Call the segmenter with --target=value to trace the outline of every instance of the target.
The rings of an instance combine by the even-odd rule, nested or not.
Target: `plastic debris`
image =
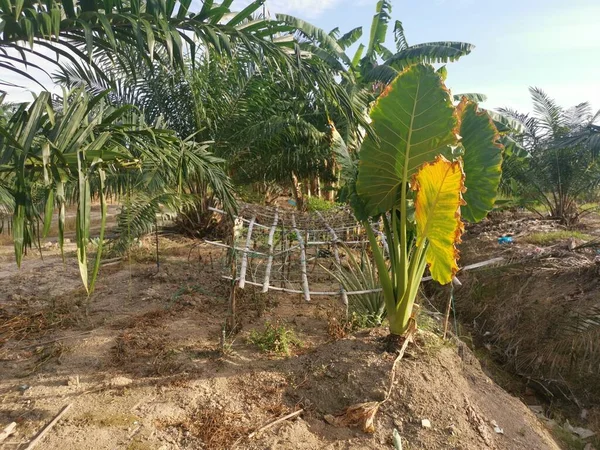
[[[402,450],[403,448],[402,443],[402,439],[397,429],[395,428],[393,431],[393,439],[394,449],[397,450]]]
[[[422,418],[421,423],[422,428],[430,429],[431,427],[431,423],[429,419],[423,419]]]
[[[498,425],[494,419],[491,423],[495,432],[495,433],[500,434],[504,434],[504,430],[498,426]]]
[[[596,435],[594,431],[580,427],[572,427],[568,421],[566,421],[564,427],[565,429],[574,434],[578,436],[582,439],[584,440]]]
[[[510,244],[514,242],[512,237],[510,236],[503,236],[498,238],[498,244],[502,245],[506,244]]]

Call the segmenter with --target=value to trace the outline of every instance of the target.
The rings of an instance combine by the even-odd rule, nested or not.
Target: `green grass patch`
[[[559,426],[556,426],[552,428],[551,427],[550,432],[562,449],[569,450],[584,450],[588,442],[584,441],[580,439],[569,431]],[[591,441],[592,445],[598,441],[595,439]]]
[[[263,330],[253,330],[248,339],[249,342],[255,345],[263,352],[290,355],[291,351],[293,347],[301,347],[301,341],[295,334],[295,333],[284,324],[273,324],[266,322]]]
[[[586,241],[594,238],[589,235],[578,231],[560,230],[558,231],[533,233],[525,238],[525,241],[534,245],[545,246],[552,245],[572,238]]]

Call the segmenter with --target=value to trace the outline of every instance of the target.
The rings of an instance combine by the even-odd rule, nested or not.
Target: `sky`
[[[393,0],[392,21],[402,20],[409,44],[446,40],[469,42],[477,47],[472,53],[456,62],[448,64],[447,84],[453,93],[477,92],[488,95],[487,108],[511,107],[523,112],[532,110],[527,87],[535,86],[543,89],[565,108],[588,100],[594,109],[600,109],[600,0],[504,0],[500,2],[485,0]],[[296,15],[328,31],[338,26],[344,32],[361,25],[366,39],[377,0],[267,0],[270,11]],[[393,48],[393,24],[388,31],[389,37],[388,48]]]
[[[393,0],[392,22],[397,19],[402,21],[409,44],[446,40],[470,42],[477,47],[471,54],[449,65],[447,84],[453,93],[477,92],[488,95],[488,100],[483,106],[488,108],[509,107],[525,112],[532,110],[527,87],[535,86],[543,89],[561,105],[567,107],[589,100],[594,109],[600,109],[600,0],[504,0],[500,2],[485,0]],[[337,26],[342,33],[362,25],[366,41],[377,0],[267,0],[268,9],[273,13],[278,12],[294,15],[329,31]],[[10,89],[10,100],[27,100],[31,95],[22,90]],[[393,24],[388,31],[389,38],[388,47],[393,48]],[[249,0],[236,0],[235,5],[241,9]],[[29,83],[31,90],[39,90]]]

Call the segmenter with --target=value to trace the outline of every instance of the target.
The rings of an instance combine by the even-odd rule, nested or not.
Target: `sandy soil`
[[[539,409],[540,415],[552,425],[576,426],[596,431],[596,436],[586,440],[566,443],[572,448],[597,448],[600,444],[600,350],[597,344],[600,334],[600,265],[595,262],[599,246],[577,247],[600,238],[600,215],[588,215],[576,230],[567,230],[555,221],[540,220],[529,215],[506,213],[468,228],[461,248],[463,265],[499,257],[504,257],[506,263],[476,271],[458,274],[463,286],[454,291],[459,333],[463,339],[472,342],[488,373],[502,375],[498,380],[504,387]],[[438,307],[443,309],[448,299],[448,291],[433,287],[429,293]],[[511,235],[514,242],[509,245],[498,245],[497,237]],[[555,240],[539,242],[541,236],[558,236]],[[571,441],[571,433],[558,430]]]
[[[162,238],[161,243],[161,270],[157,275],[150,244],[136,250],[130,260],[103,267],[86,316],[86,298],[72,257],[64,265],[55,247],[44,248],[43,257],[29,254],[17,271],[6,247],[0,253],[0,428],[16,420],[18,434],[6,439],[5,448],[21,448],[66,405],[72,403],[72,408],[37,447],[45,449],[390,449],[395,428],[403,438],[404,449],[558,449],[538,420],[522,402],[503,391],[481,371],[478,361],[465,346],[442,342],[429,331],[422,332],[399,365],[391,399],[382,406],[375,419],[376,433],[364,434],[360,429],[336,427],[324,421],[324,416],[339,413],[352,404],[384,399],[394,356],[383,351],[383,330],[361,331],[338,340],[332,338],[332,318],[340,309],[336,299],[322,299],[307,305],[297,296],[272,295],[265,296],[246,291],[238,293],[243,328],[236,336],[221,336],[227,310],[228,284],[220,279],[223,254],[180,238]],[[247,340],[251,330],[262,329],[266,321],[284,323],[295,332],[302,344],[286,357],[261,352]],[[249,439],[248,435],[262,426],[302,407],[304,414]],[[422,419],[430,420],[431,428],[422,428]],[[438,326],[432,322],[428,328],[435,331]],[[504,432],[494,432],[494,423]]]

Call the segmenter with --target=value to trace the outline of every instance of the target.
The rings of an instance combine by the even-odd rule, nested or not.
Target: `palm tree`
[[[209,155],[204,147],[178,139],[173,131],[148,126],[132,106],[115,108],[106,102],[107,92],[97,95],[91,95],[79,89],[64,94],[61,104],[53,104],[48,93],[42,92],[33,103],[20,105],[5,125],[0,126],[0,201],[12,214],[11,224],[17,264],[19,264],[26,249],[38,244],[40,238],[46,235],[50,229],[54,208],[58,208],[58,242],[62,249],[64,240],[65,209],[68,204],[77,204],[76,235],[78,261],[84,286],[92,293],[98,271],[104,237],[106,214],[106,196],[131,192],[145,192],[144,208],[136,210],[137,216],[127,209],[124,218],[134,225],[140,216],[152,214],[154,218],[161,204],[179,204],[192,201],[184,194],[183,179],[195,177],[200,178],[221,198],[228,209],[233,208],[232,186],[220,166],[222,161]],[[88,275],[87,250],[90,234],[91,201],[95,198],[100,200],[102,216],[98,248],[92,273]],[[38,229],[41,221],[44,229]]]
[[[594,114],[589,103],[582,103],[567,109],[560,106],[541,89],[531,87],[530,92],[533,104],[533,114],[520,113],[509,108],[502,108],[500,113],[518,123],[519,129],[513,132],[513,138],[528,151],[528,158],[516,157],[508,158],[505,164],[505,178],[516,181],[517,186],[514,192],[528,202],[534,201],[540,203],[548,209],[550,216],[570,225],[576,222],[580,215],[577,203],[583,196],[592,192],[600,185],[600,165],[597,159],[600,149],[600,127],[594,124],[600,119],[600,111]],[[533,210],[539,213],[531,203],[525,203]]]
[[[363,37],[363,27],[357,27],[340,36],[338,27],[328,33],[323,30],[290,16],[277,15],[278,20],[294,27],[304,40],[300,47],[321,57],[342,72],[353,78],[360,86],[372,88],[378,84],[388,85],[406,67],[421,63],[445,63],[455,61],[471,52],[475,48],[472,44],[451,41],[433,42],[409,45],[401,21],[395,20],[394,31],[395,52],[385,47],[392,10],[392,2],[388,0],[379,0],[376,4],[376,10],[371,23],[368,42],[360,44],[352,56],[347,55],[344,51]]]
[[[283,55],[283,48],[295,46],[293,42],[272,40],[273,34],[291,29],[264,18],[253,20],[251,24],[247,20],[265,1],[256,0],[240,12],[227,16],[232,0],[225,0],[221,5],[205,0],[200,11],[190,12],[191,1],[144,1],[134,0],[123,2],[99,1],[83,1],[77,4],[70,0],[7,0],[0,3],[0,68],[5,72],[19,75],[38,83],[36,78],[26,71],[29,66],[46,72],[45,67],[56,67],[61,64],[60,58],[71,63],[81,72],[85,72],[87,67],[91,67],[99,78],[107,79],[107,75],[100,70],[94,59],[100,55],[118,64],[129,55],[123,51],[136,48],[136,57],[150,64],[156,59],[167,65],[183,68],[186,54],[196,55],[210,49],[230,56],[233,45],[243,47],[256,58]],[[0,84],[13,85],[6,80],[0,80]],[[284,64],[291,64],[292,59],[283,60]]]
[[[232,48],[241,49],[255,61],[272,61],[281,70],[294,70],[294,59],[289,54],[295,43],[287,41],[277,42],[274,34],[291,28],[259,17],[248,20],[264,1],[256,0],[239,13],[229,14],[230,0],[218,5],[206,0],[198,12],[189,11],[190,1],[120,2],[82,2],[76,5],[70,0],[29,1],[9,0],[0,3],[0,70],[38,82],[27,69],[31,67],[46,71],[37,61],[42,60],[44,65],[98,80],[97,89],[89,93],[76,89],[54,105],[45,91],[30,105],[22,104],[13,115],[0,123],[0,159],[3,163],[0,181],[0,199],[3,209],[10,212],[17,264],[21,263],[22,254],[47,232],[55,204],[59,209],[59,242],[62,248],[65,204],[70,200],[77,205],[77,236],[78,260],[84,285],[92,292],[100,260],[106,211],[104,198],[107,192],[144,192],[143,206],[138,208],[126,207],[121,222],[137,226],[137,231],[141,232],[160,205],[176,202],[180,206],[191,203],[189,180],[220,199],[228,211],[235,207],[231,184],[221,167],[223,161],[207,153],[207,146],[164,129],[156,122],[147,122],[123,96],[119,104],[113,101],[121,95],[109,74],[115,67],[130,70],[154,68],[169,68],[174,76],[186,69],[186,60],[194,66],[197,54],[212,53],[232,57]],[[89,238],[90,201],[94,197],[100,198],[102,206],[102,224],[94,271],[88,277],[86,248]],[[40,219],[44,222],[44,233],[37,230]],[[6,80],[0,80],[0,84],[12,84]],[[131,71],[133,80],[140,80]]]

